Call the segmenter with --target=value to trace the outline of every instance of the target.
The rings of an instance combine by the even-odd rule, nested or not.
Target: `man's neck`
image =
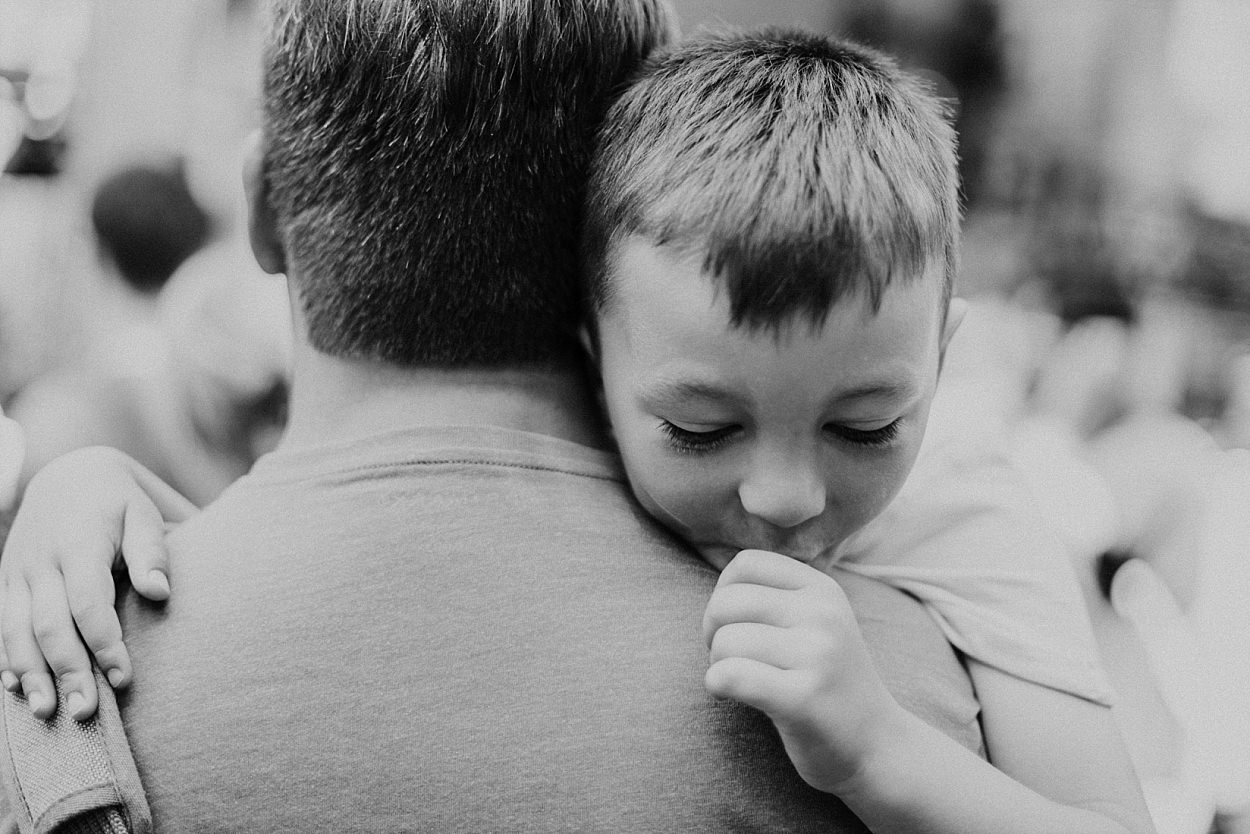
[[[466,369],[404,368],[371,361],[330,357],[301,344],[296,353],[287,430],[281,445],[285,449],[310,447],[399,429],[441,426],[493,426],[547,435],[594,447],[607,448],[606,434],[583,373],[578,368],[546,369]]]

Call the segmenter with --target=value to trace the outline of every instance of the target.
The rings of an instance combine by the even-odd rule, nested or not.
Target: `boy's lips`
[[[717,542],[699,543],[696,546],[708,561],[722,567],[742,550],[753,550],[766,551],[781,554],[805,564],[813,564],[834,550],[834,546],[823,544],[806,544],[799,542],[773,541],[748,541],[729,544]]]

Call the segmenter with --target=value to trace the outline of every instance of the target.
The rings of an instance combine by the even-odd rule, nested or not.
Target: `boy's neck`
[[[582,369],[572,366],[555,369],[537,368],[473,369],[406,368],[372,361],[331,357],[301,343],[296,350],[287,428],[281,446],[286,449],[316,446],[398,429],[440,426],[493,426],[547,435],[598,448],[608,448],[607,436]]]

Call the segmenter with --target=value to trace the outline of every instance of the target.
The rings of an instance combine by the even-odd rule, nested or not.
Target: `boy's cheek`
[[[674,463],[663,451],[651,450],[650,454],[626,457],[626,468],[630,475],[631,488],[639,502],[651,515],[685,539],[698,541],[715,529],[714,508],[719,505],[708,484],[698,477],[692,477],[691,467]]]

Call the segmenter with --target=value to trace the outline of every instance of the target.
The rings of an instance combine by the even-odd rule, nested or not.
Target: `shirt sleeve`
[[[1103,704],[1110,704],[1114,696],[1099,659],[1087,609],[1065,546],[1034,502],[1017,467],[1003,450],[991,448],[976,450],[924,449],[910,479],[885,512],[844,544],[837,557],[840,568],[869,576],[912,594],[924,604],[952,645],[971,658],[1023,679]]]

